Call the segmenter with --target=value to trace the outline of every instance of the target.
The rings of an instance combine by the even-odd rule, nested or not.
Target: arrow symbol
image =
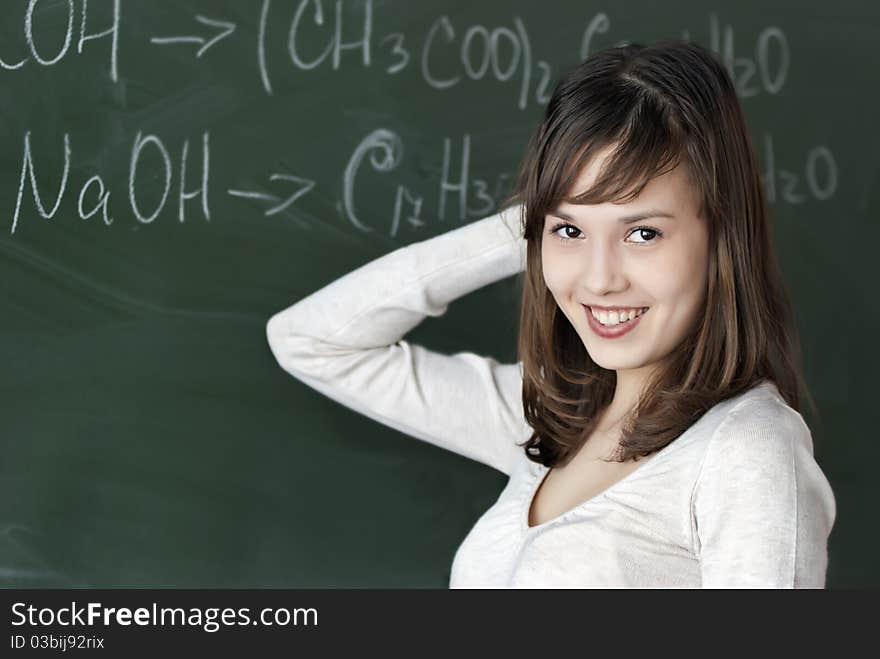
[[[155,37],[151,38],[151,43],[162,45],[176,43],[194,43],[202,45],[197,52],[195,57],[199,58],[211,47],[234,32],[237,26],[233,23],[229,22],[214,20],[197,14],[195,18],[198,22],[211,27],[219,28],[222,30],[212,38],[206,41],[204,38],[196,36],[160,37]]]
[[[274,181],[280,180],[301,185],[301,187],[288,197],[282,200],[282,198],[273,194],[255,191],[235,190],[231,189],[227,191],[229,195],[242,198],[255,199],[272,202],[276,204],[263,213],[267,216],[273,215],[281,212],[287,208],[299,198],[311,190],[315,186],[315,182],[310,180],[287,174],[275,174],[270,175],[269,180]]]

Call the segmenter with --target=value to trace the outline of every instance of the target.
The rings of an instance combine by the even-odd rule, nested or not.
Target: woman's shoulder
[[[811,433],[801,414],[787,404],[772,380],[763,380],[744,392],[718,402],[702,415],[676,442],[692,446],[693,451],[686,451],[691,459],[714,462],[722,461],[728,464],[769,460],[778,461],[790,459],[792,453],[805,452],[812,456],[813,446]]]
[[[794,483],[799,473],[815,473],[818,479],[820,470],[814,459],[812,434],[802,415],[788,404],[772,381],[765,380],[744,393],[716,405],[714,418],[702,452],[701,478],[705,478],[707,473],[724,473],[727,480],[738,475],[751,486],[764,475],[773,487],[780,487],[786,476]]]
[[[803,422],[802,416],[787,404],[773,381],[765,379],[743,392],[720,401],[708,409],[691,428],[699,430],[699,435],[717,435],[720,428],[727,427],[734,427],[756,417],[770,421],[790,417],[798,419]]]
[[[724,402],[728,403],[719,415],[717,431],[713,434],[716,442],[736,442],[746,444],[742,437],[753,438],[752,443],[760,443],[762,439],[776,438],[780,441],[784,438],[805,445],[812,451],[812,438],[810,430],[801,414],[787,403],[772,380],[764,380],[745,392]]]

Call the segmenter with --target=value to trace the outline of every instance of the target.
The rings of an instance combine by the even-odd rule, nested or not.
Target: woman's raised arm
[[[427,317],[444,315],[450,302],[477,289],[524,270],[526,244],[519,227],[520,208],[516,206],[426,240],[401,247],[350,272],[269,318],[266,338],[281,368],[324,395],[385,425],[490,466],[508,475],[525,450],[517,445],[532,433],[523,416],[521,397],[522,375],[519,364],[501,364],[494,359],[467,352],[446,355],[403,340],[403,336]]]

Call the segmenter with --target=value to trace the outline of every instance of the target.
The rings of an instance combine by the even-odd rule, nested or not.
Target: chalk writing
[[[332,76],[351,66],[364,69],[365,75],[396,76],[407,71],[428,90],[443,92],[468,84],[491,84],[510,91],[511,105],[520,110],[547,104],[554,79],[554,65],[536,57],[527,22],[517,15],[481,22],[464,22],[446,14],[426,17],[413,32],[383,30],[384,17],[372,0],[347,5],[341,0],[264,1],[250,9],[255,30],[223,17],[181,13],[182,25],[195,23],[208,29],[192,33],[185,28],[146,38],[151,45],[193,44],[194,63],[224,40],[232,48],[244,38],[256,37],[256,70],[263,90],[270,97],[311,75]],[[406,158],[422,162],[426,154],[407,151],[400,131],[383,115],[340,163],[340,184],[326,187],[341,190],[338,206],[343,220],[365,234],[379,228],[374,217],[390,218],[381,230],[396,239],[403,229],[421,230],[431,222],[462,222],[494,212],[510,188],[512,171],[474,174],[471,158],[480,133],[438,136],[430,162],[435,172],[429,188],[401,179]],[[211,132],[195,125],[201,136],[201,154],[193,164],[189,138],[162,136],[157,128],[132,128],[125,147],[127,189],[121,198],[137,225],[150,225],[166,215],[183,223],[194,212],[211,221]],[[97,40],[108,44],[110,81],[119,83],[118,54],[122,22],[119,0],[105,0],[101,16],[94,15],[96,3],[85,0],[63,0],[55,3],[27,0],[20,17],[21,49],[0,45],[0,75],[20,75],[35,66],[53,67]],[[36,216],[50,221],[58,214],[71,190],[76,216],[85,221],[99,216],[107,227],[121,214],[104,173],[77,168],[70,132],[65,132],[54,158],[41,158],[35,144],[46,136],[25,129],[11,233],[15,233],[31,202]],[[789,38],[780,26],[760,26],[748,37],[712,12],[708,16],[708,46],[727,68],[741,98],[783,93],[791,64]],[[800,204],[833,199],[841,177],[832,147],[825,143],[802,146],[800,153],[778,153],[772,132],[763,130],[758,144],[762,166],[762,181],[770,203]],[[317,179],[273,165],[262,185],[244,170],[219,187],[232,199],[256,202],[263,217],[281,215],[294,220],[293,205],[318,187]],[[614,33],[612,15],[605,11],[584,18],[583,30],[567,50],[583,59],[615,39],[617,45],[630,43]],[[275,47],[282,45],[285,53],[282,64],[289,71],[282,84],[272,82],[269,66]],[[375,188],[376,180],[388,186],[388,196],[361,193]],[[46,161],[60,162],[55,174],[46,171]]]
[[[736,51],[736,37],[734,27],[728,24],[721,26],[718,16],[713,13],[709,15],[709,38],[706,47],[719,56],[734,83],[739,98],[747,98],[755,96],[762,91],[771,94],[778,94],[786,83],[790,61],[790,50],[787,37],[782,29],[776,26],[769,26],[762,29],[755,42],[755,54],[751,57],[738,55]],[[684,30],[682,35],[685,40],[691,40],[690,30]]]
[[[269,181],[284,181],[299,186],[288,197],[283,199],[277,195],[260,191],[251,191],[231,189],[227,191],[230,196],[267,201],[274,203],[264,213],[265,217],[283,212],[297,200],[314,188],[316,182],[289,174],[274,173],[269,176]]]
[[[66,13],[64,39],[53,55],[51,46],[42,43],[38,44],[37,32],[34,28],[34,14],[41,0],[29,0],[23,18],[23,32],[29,53],[17,61],[7,60],[5,55],[0,54],[0,70],[12,71],[21,69],[31,60],[42,66],[50,67],[64,59],[69,53],[73,38],[77,36],[76,53],[82,54],[85,43],[106,37],[110,39],[110,77],[115,83],[118,79],[118,60],[120,17],[120,0],[112,0],[112,21],[110,27],[100,32],[89,32],[89,0],[81,0],[79,22],[75,21],[76,12],[74,0],[67,0],[61,3],[56,3],[56,7],[65,7]]]
[[[172,181],[174,173],[170,152],[161,138],[153,134],[144,134],[139,131],[135,136],[130,154],[128,178],[128,199],[132,213],[137,221],[144,224],[150,224],[159,216],[165,207],[172,190]],[[53,205],[49,209],[45,204],[37,182],[38,178],[32,146],[31,130],[24,134],[22,162],[15,208],[10,233],[15,234],[21,214],[26,186],[30,183],[30,191],[38,214],[45,219],[52,219],[61,206],[69,182],[72,158],[72,149],[68,132],[63,135],[63,167]],[[210,153],[209,132],[205,131],[202,136],[201,186],[193,190],[187,190],[186,173],[188,168],[189,140],[184,140],[181,147],[177,213],[179,222],[185,222],[185,201],[199,196],[205,221],[210,220],[209,195],[209,171]],[[89,177],[81,188],[77,198],[77,209],[79,217],[84,220],[90,219],[101,209],[105,226],[114,223],[110,211],[110,192],[99,173]],[[159,156],[162,185],[161,199],[151,211],[145,211],[137,196],[139,174],[145,151],[149,147]],[[92,195],[92,188],[96,188],[97,204],[87,211],[85,204]]]
[[[447,221],[447,198],[451,195],[456,203],[453,221],[462,222],[472,218],[486,215],[496,210],[505,190],[505,184],[513,175],[509,172],[498,174],[491,195],[488,182],[484,179],[471,176],[470,158],[471,150],[471,135],[466,133],[461,138],[461,157],[453,164],[452,138],[444,138],[441,172],[437,194],[438,203],[437,220],[442,222]],[[365,224],[358,216],[356,200],[357,178],[362,164],[368,157],[373,169],[383,173],[391,173],[400,166],[404,158],[404,148],[402,138],[391,129],[381,128],[368,134],[356,147],[346,166],[343,178],[343,209],[346,219],[354,226],[364,232],[374,231],[374,227]],[[397,236],[402,220],[415,229],[425,226],[423,214],[424,195],[398,184],[395,193],[389,233],[391,237]],[[479,202],[474,207],[469,201]],[[373,215],[386,215],[380,212]]]
[[[151,43],[159,45],[183,43],[194,43],[201,46],[196,52],[196,58],[200,58],[203,54],[213,46],[233,33],[237,27],[235,23],[211,19],[197,14],[195,18],[199,23],[211,27],[220,28],[216,35],[209,39],[203,37],[197,36],[155,37],[151,38]]]
[[[780,201],[794,205],[801,204],[810,199],[820,201],[828,200],[836,193],[838,178],[837,164],[830,149],[822,144],[808,149],[802,174],[777,167],[774,143],[771,135],[765,132],[763,140],[764,170],[762,176],[762,181],[769,203]],[[801,179],[807,184],[804,192]]]

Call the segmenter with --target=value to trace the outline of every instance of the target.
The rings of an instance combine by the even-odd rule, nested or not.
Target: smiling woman
[[[490,466],[511,477],[497,501],[481,516],[457,550],[450,575],[450,587],[824,587],[828,539],[837,512],[833,491],[813,456],[811,432],[798,411],[802,389],[796,329],[770,240],[767,212],[751,144],[734,89],[723,66],[705,49],[685,42],[612,47],[587,59],[559,82],[526,152],[516,189],[504,211],[381,256],[274,315],[267,324],[268,343],[280,366],[307,385],[383,424]],[[445,355],[403,339],[424,318],[442,315],[452,301],[483,286],[524,271],[517,364],[506,364],[468,351]]]
[[[684,342],[704,313],[709,271],[709,229],[707,219],[700,216],[701,200],[685,161],[672,169],[650,179],[630,204],[605,203],[573,205],[564,201],[546,213],[540,247],[542,277],[556,304],[582,342],[590,359],[600,368],[616,374],[614,397],[601,416],[614,420],[637,408],[639,395],[653,372],[661,367],[663,359]],[[616,144],[602,148],[582,170],[564,199],[577,199],[580,192],[591,190],[610,157],[623,146]],[[651,313],[643,318],[640,313],[644,308]]]
[[[663,41],[651,47],[631,45],[599,53],[561,80],[526,151],[516,191],[508,201],[523,208],[523,232],[528,245],[518,350],[524,366],[523,400],[527,419],[535,431],[526,447],[531,458],[549,466],[567,464],[596,428],[619,430],[614,459],[624,461],[655,452],[676,438],[713,405],[744,393],[765,379],[772,381],[788,405],[799,411],[802,397],[816,410],[802,374],[798,335],[781,272],[774,255],[765,199],[753,147],[734,88],[723,65],[697,45]],[[585,312],[583,308],[649,308],[636,325],[602,332],[601,324],[615,319]]]

